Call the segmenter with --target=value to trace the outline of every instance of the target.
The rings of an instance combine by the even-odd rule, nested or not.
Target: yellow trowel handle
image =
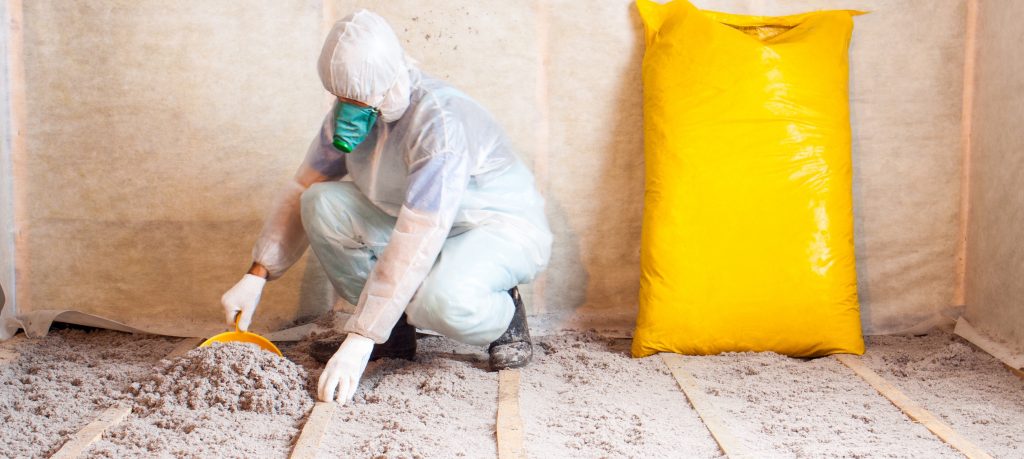
[[[235,326],[235,332],[240,332],[239,325],[242,312],[240,310],[235,316],[234,322]]]

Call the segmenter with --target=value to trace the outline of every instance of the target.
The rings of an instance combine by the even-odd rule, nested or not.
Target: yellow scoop
[[[223,342],[243,342],[255,344],[263,349],[276,354],[282,356],[281,352],[272,342],[260,335],[253,333],[239,330],[238,326],[240,318],[240,313],[235,316],[235,331],[231,332],[223,332],[212,337],[201,343],[199,347],[204,347],[209,346],[214,343]]]

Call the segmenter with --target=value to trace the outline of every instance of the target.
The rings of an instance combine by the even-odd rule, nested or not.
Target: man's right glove
[[[226,321],[230,327],[234,325],[236,316],[240,311],[241,315],[238,325],[240,330],[247,331],[262,294],[262,290],[266,283],[266,278],[247,273],[243,278],[222,296],[221,300],[226,316]]]

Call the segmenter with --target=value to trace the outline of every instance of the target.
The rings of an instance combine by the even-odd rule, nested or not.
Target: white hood
[[[411,84],[409,72],[414,65],[412,60],[407,57],[394,32],[382,17],[366,10],[359,10],[336,23],[327,36],[318,63],[318,71],[325,89],[336,96],[352,99],[380,109],[384,122],[393,122],[402,116],[410,103]]]

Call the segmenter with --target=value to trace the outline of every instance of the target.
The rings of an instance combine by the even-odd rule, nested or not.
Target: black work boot
[[[531,361],[533,354],[532,343],[528,327],[525,308],[517,287],[514,287],[508,291],[513,300],[515,308],[513,317],[506,331],[496,340],[489,345],[489,357],[490,370],[495,371],[523,367]]]
[[[382,358],[399,358],[409,360],[414,360],[416,351],[416,328],[408,323],[406,315],[402,315],[392,330],[388,340],[382,344],[374,344],[369,361],[373,361]],[[309,354],[320,363],[326,364],[338,349],[347,335],[342,335],[315,341],[310,346]]]

